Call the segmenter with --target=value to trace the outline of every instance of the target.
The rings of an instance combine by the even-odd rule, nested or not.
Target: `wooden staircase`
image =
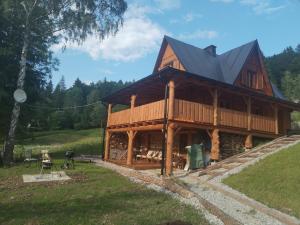
[[[295,144],[300,143],[300,135],[293,135],[289,136],[284,136],[276,139],[263,145],[257,147],[253,149],[236,155],[228,158],[208,167],[209,168],[191,172],[198,172],[198,176],[202,176],[206,175],[207,179],[208,180],[212,179],[218,176],[220,176],[233,169],[242,165],[242,164],[249,163],[252,161],[256,160],[261,157],[267,155],[274,153],[279,150],[289,147]]]

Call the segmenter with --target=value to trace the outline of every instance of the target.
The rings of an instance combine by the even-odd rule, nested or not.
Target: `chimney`
[[[211,55],[211,56],[216,57],[216,46],[214,45],[210,45],[205,48],[203,49]]]

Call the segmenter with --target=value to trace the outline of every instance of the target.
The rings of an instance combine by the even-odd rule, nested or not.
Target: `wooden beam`
[[[135,127],[118,128],[109,128],[109,131],[118,132],[125,132],[130,130],[137,131],[144,131],[157,130],[161,130],[163,126],[162,124],[157,124],[155,125],[151,125]]]
[[[167,133],[167,140],[166,157],[166,174],[167,176],[171,176],[172,174],[172,166],[173,162],[172,160],[173,152],[174,134],[174,123],[170,123],[168,124]]]
[[[211,145],[212,143],[211,152],[211,159],[214,160],[219,160],[220,158],[220,148],[219,133],[219,129],[214,129],[212,132]]]
[[[131,103],[130,112],[130,123],[132,123],[134,114],[134,110],[136,99],[136,95],[132,95],[131,98],[130,105]]]
[[[111,131],[110,133],[107,129],[105,135],[105,153],[104,158],[106,161],[109,160],[110,150],[110,145]]]
[[[107,115],[107,128],[110,124],[110,119],[112,111],[112,104],[108,104]]]
[[[250,149],[253,148],[253,138],[252,134],[248,134],[246,137],[245,143],[245,147],[246,149]]]
[[[171,121],[174,117],[174,110],[175,94],[175,85],[173,80],[169,81],[169,90],[168,107],[168,119],[171,119]]]
[[[214,93],[213,98],[213,105],[214,109],[213,120],[213,125],[216,126],[218,125],[218,110],[219,112],[218,107],[218,89],[215,89],[213,95]]]
[[[133,146],[134,138],[137,132],[138,131],[129,130],[128,132],[127,130],[128,139],[128,143],[127,158],[127,163],[125,164],[129,165],[132,165],[133,159]]]
[[[248,97],[247,102],[247,130],[250,131],[251,129],[252,117],[252,113],[250,112],[252,111],[251,107],[252,109],[251,104],[252,104],[251,101],[251,97]]]

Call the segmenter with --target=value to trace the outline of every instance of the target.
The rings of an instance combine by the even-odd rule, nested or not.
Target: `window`
[[[164,67],[162,68],[169,67],[167,66],[172,67],[174,66],[174,61],[170,61],[166,63],[162,66]]]
[[[246,74],[244,75],[243,84],[247,87],[257,89],[258,87],[258,77],[257,73],[251,70],[248,70]]]

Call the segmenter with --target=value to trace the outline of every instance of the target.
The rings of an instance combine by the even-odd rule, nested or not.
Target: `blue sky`
[[[71,86],[77,77],[85,83],[96,82],[105,78],[109,80],[122,80],[126,81],[137,80],[147,75],[151,74],[164,34],[202,48],[212,44],[217,45],[217,53],[221,53],[248,42],[257,39],[264,54],[268,56],[278,53],[288,46],[294,47],[300,43],[300,31],[299,27],[300,15],[300,1],[296,0],[128,0],[128,9],[125,16],[124,25],[116,36],[101,41],[94,37],[89,37],[83,45],[68,44],[67,50],[62,52],[59,45],[53,47],[56,56],[60,61],[59,70],[53,73],[53,81],[55,85],[64,74],[67,86]]]

